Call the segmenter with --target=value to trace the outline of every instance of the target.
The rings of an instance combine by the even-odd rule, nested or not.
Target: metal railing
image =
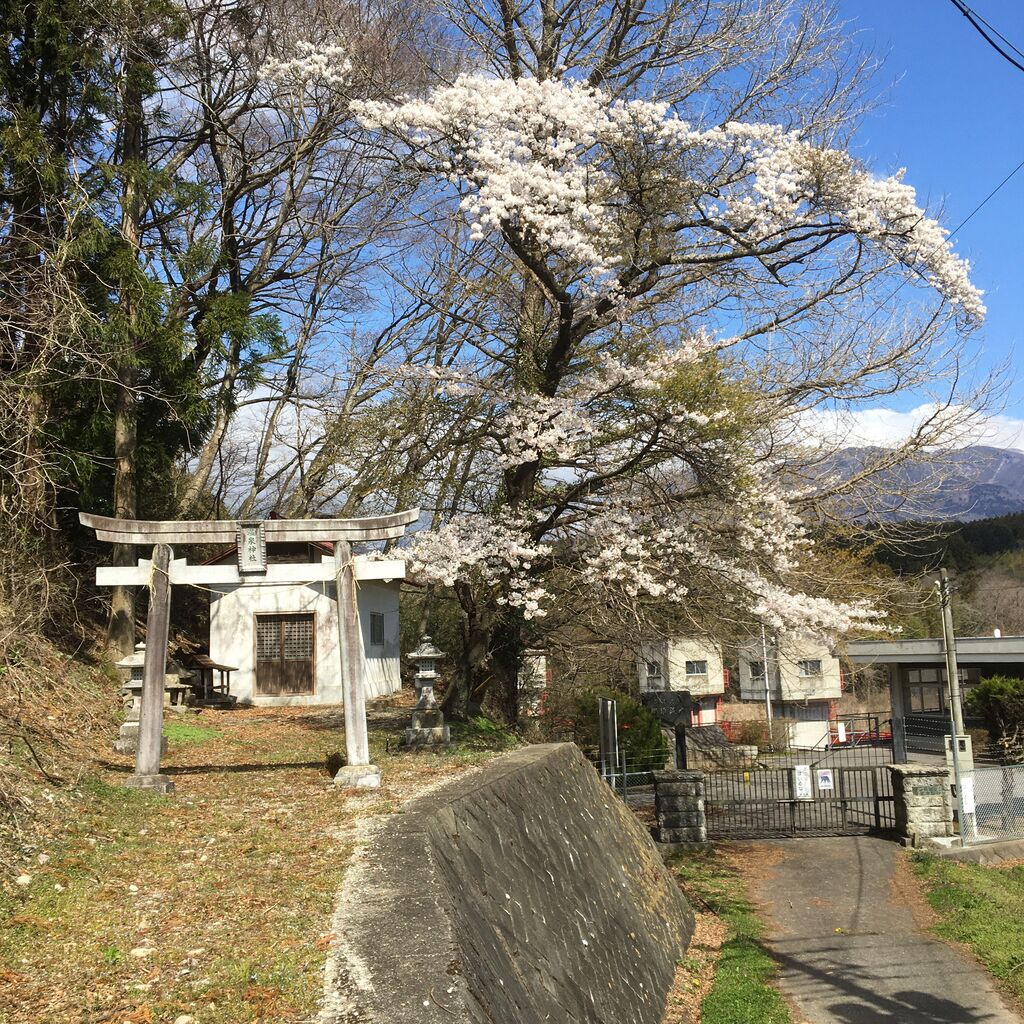
[[[891,774],[883,767],[893,760],[891,737],[884,737],[879,722],[849,743],[833,743],[830,738],[815,747],[774,752],[761,751],[746,764],[717,766],[707,762],[703,767],[705,774],[705,804],[709,838],[747,838],[854,834],[895,828],[895,809]]]
[[[830,725],[830,741],[832,745],[843,746],[877,746],[892,743],[892,723],[890,718],[874,713],[840,715]]]
[[[594,766],[599,775],[617,795],[627,802],[642,802],[646,799],[653,800],[654,772],[663,770],[670,764],[670,757],[661,755],[632,758],[620,748],[614,761],[607,757],[602,759],[599,751],[583,750],[584,755]]]

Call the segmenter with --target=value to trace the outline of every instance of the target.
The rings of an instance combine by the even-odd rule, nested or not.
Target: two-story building
[[[781,644],[763,643],[758,638],[743,645],[737,649],[740,700],[770,703],[773,717],[786,719],[792,723],[790,741],[794,747],[809,748],[825,745],[829,741],[830,725],[836,714],[836,702],[842,694],[842,675],[839,661],[827,646],[812,642],[791,640]],[[767,648],[767,668],[764,660]]]
[[[662,691],[689,691],[692,697],[692,725],[708,725],[716,723],[728,679],[720,646],[707,638],[676,638],[646,642],[639,647],[638,672],[641,692]]]

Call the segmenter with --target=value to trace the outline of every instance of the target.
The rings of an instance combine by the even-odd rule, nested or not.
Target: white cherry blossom
[[[664,147],[693,203],[700,196],[710,211],[753,243],[810,224],[861,237],[926,279],[970,320],[981,320],[985,312],[980,293],[969,281],[967,263],[954,255],[946,231],[917,206],[914,190],[902,182],[902,175],[876,179],[845,153],[813,145],[774,125],[731,123],[703,130],[676,117],[663,103],[615,100],[582,83],[524,77],[513,81],[466,74],[424,98],[392,103],[364,101],[352,105],[366,126],[397,134],[423,168],[448,179],[462,190],[461,204],[478,239],[490,232],[516,235],[541,260],[553,255],[576,267],[576,280],[586,292],[615,294],[627,265],[616,217],[618,194],[607,167],[609,154],[637,142]],[[725,163],[734,169],[723,185],[715,171]]]

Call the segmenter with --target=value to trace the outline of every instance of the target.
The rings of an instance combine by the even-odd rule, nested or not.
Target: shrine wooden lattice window
[[[315,619],[312,613],[291,613],[287,614],[261,614],[256,616],[256,694],[263,696],[310,694],[314,692],[315,644]]]

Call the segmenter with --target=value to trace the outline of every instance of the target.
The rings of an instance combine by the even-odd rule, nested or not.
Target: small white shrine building
[[[232,666],[231,693],[239,703],[269,705],[341,704],[343,694],[335,579],[274,582],[275,570],[294,573],[296,565],[324,565],[329,574],[334,572],[334,557],[331,543],[267,543],[267,575],[258,579],[210,586],[210,656],[215,662]],[[354,566],[361,647],[363,689],[367,700],[392,693],[400,689],[399,593],[405,562],[395,559],[374,560],[356,557]],[[237,551],[233,546],[207,564],[228,565],[236,563]]]
[[[149,521],[115,519],[82,512],[81,525],[94,530],[99,541],[131,547],[152,545],[150,558],[139,559],[136,566],[97,566],[97,586],[145,586],[150,590],[135,773],[124,784],[133,788],[173,792],[175,782],[161,770],[164,681],[173,586],[203,586],[211,595],[211,663],[224,675],[235,673],[232,695],[243,701],[271,704],[344,703],[346,762],[334,777],[335,787],[378,788],[382,773],[370,762],[365,697],[398,689],[398,586],[405,573],[402,560],[354,555],[353,544],[398,540],[419,517],[418,508],[387,515],[354,519]],[[172,545],[233,545],[200,565],[175,556]]]

